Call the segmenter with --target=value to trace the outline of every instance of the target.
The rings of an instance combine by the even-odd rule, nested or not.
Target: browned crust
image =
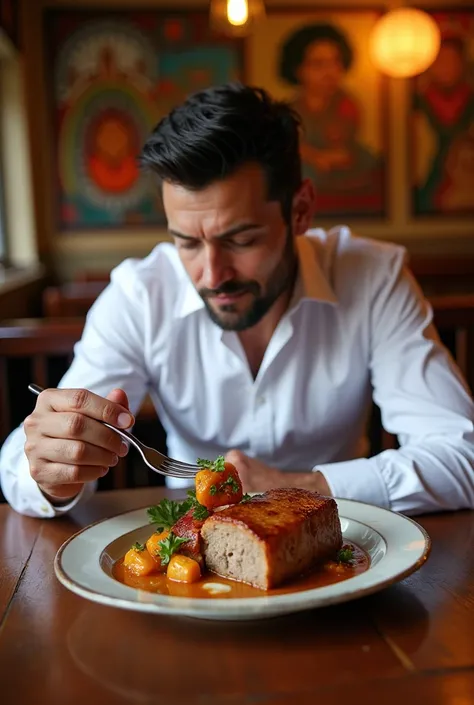
[[[281,488],[270,490],[260,495],[256,495],[246,502],[231,506],[215,513],[205,521],[205,524],[216,522],[226,522],[245,526],[260,540],[267,541],[292,532],[293,527],[299,527],[304,521],[325,510],[332,504],[337,511],[337,506],[335,500],[312,491],[299,488]]]

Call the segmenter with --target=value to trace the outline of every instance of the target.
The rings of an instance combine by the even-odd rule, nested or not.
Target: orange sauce
[[[266,591],[207,572],[200,580],[190,584],[177,582],[168,579],[165,573],[156,573],[143,577],[137,576],[130,572],[123,564],[123,559],[118,560],[113,567],[113,575],[118,581],[134,588],[166,595],[190,598],[223,599],[265,597],[303,591],[333,584],[346,580],[366,571],[370,565],[369,556],[359,547],[351,542],[350,546],[353,550],[353,559],[350,564],[346,564],[329,561],[319,565],[310,571],[277,588]],[[209,583],[222,585],[230,587],[229,591],[212,593],[203,586]]]

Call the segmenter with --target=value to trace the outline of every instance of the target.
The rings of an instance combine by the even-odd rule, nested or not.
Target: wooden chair
[[[80,338],[84,323],[84,317],[72,319],[21,319],[0,324],[0,443],[7,433],[20,422],[33,406],[33,399],[26,388],[26,381],[31,379],[42,386],[55,386],[67,367],[72,356],[74,343]],[[471,389],[474,389],[474,295],[433,296],[429,300],[434,310],[434,320],[443,340],[455,358]],[[397,446],[396,438],[383,430],[380,420],[380,412],[374,405],[369,432],[373,454]],[[153,409],[148,413],[144,408],[137,417],[137,424],[140,420],[153,422],[153,435],[148,444],[153,445],[165,435]],[[122,476],[114,471],[103,479],[113,476],[119,487],[124,481]],[[53,360],[63,357],[63,369],[51,364]],[[24,365],[12,373],[8,363]]]
[[[474,257],[459,255],[446,257],[441,255],[436,256],[418,255],[410,255],[409,266],[427,296],[445,296],[449,293],[459,292],[463,294],[474,292]]]
[[[55,387],[71,363],[75,343],[80,339],[84,325],[84,317],[57,319],[20,319],[5,321],[0,324],[0,445],[6,437],[34,408],[35,400],[27,388],[28,381],[32,381],[43,387]],[[164,485],[161,477],[146,468],[133,451],[106,476],[99,480],[99,489],[122,488],[139,484]],[[154,411],[147,416],[138,414],[135,429],[144,442],[166,453],[166,435]]]
[[[42,297],[42,303],[43,315],[53,318],[74,317],[85,317],[88,311],[98,296],[104,289],[107,285],[107,282],[81,282],[83,283],[71,282],[67,283],[60,286],[48,287],[44,289]]]
[[[429,300],[433,308],[435,324],[452,353],[471,390],[474,390],[474,293],[464,295],[454,295],[432,296]],[[446,339],[447,335],[451,335],[451,340]]]
[[[107,285],[107,281],[91,281],[81,283],[71,282],[58,287],[49,287],[44,290],[43,295],[43,313],[46,317],[55,319],[75,317],[85,317],[88,311],[98,296]],[[157,419],[155,408],[151,400],[148,395],[144,401],[138,415],[140,419],[145,420]]]
[[[110,271],[83,270],[79,270],[74,276],[73,281],[78,283],[89,282],[104,282],[108,283],[110,280]]]

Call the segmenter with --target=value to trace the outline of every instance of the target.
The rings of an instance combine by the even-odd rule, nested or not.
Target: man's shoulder
[[[334,275],[339,271],[348,269],[355,275],[373,270],[382,275],[402,266],[407,258],[406,248],[396,243],[359,236],[346,226],[338,226],[328,230],[318,229],[309,230],[306,236],[314,242],[319,251],[327,272]]]
[[[163,242],[157,245],[148,255],[142,258],[127,258],[114,268],[111,273],[111,283],[121,288],[128,294],[134,296],[145,293],[151,290],[155,293],[161,289],[165,291],[177,289],[184,275],[184,271],[175,247],[171,243]]]

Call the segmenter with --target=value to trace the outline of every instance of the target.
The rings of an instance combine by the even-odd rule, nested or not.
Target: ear
[[[316,202],[316,195],[314,185],[310,179],[304,179],[293,199],[292,212],[292,230],[294,235],[304,235],[311,226],[315,212]]]

